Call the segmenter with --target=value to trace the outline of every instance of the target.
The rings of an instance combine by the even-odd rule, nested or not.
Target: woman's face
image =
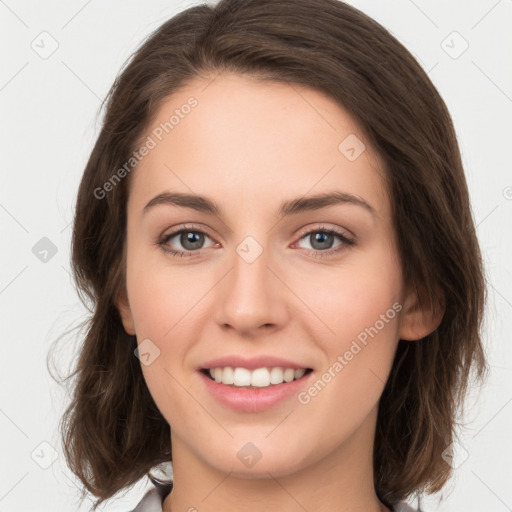
[[[371,451],[378,401],[389,373],[399,337],[413,340],[407,316],[413,302],[405,295],[382,164],[353,119],[339,105],[319,92],[293,84],[260,81],[225,73],[212,81],[197,79],[166,100],[144,138],[141,160],[133,172],[128,205],[127,252],[127,304],[119,303],[126,331],[137,336],[143,373],[154,400],[171,427],[173,455],[219,471],[244,476],[286,475],[304,468],[326,457],[343,456],[359,446]],[[273,368],[312,369],[294,382],[265,385],[302,374]],[[228,383],[212,381],[201,369],[232,367],[216,374]],[[161,194],[182,194],[191,198],[168,200]],[[312,199],[327,194],[338,194],[338,200]],[[239,387],[250,382],[257,388]],[[166,250],[183,251],[176,256]]]

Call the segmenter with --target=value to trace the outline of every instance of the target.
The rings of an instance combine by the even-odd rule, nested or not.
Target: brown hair
[[[454,439],[454,431],[473,369],[481,379],[488,370],[480,334],[485,298],[485,279],[457,139],[447,107],[427,75],[414,58],[385,28],[358,10],[338,0],[222,0],[214,6],[198,5],[179,13],[152,33],[123,69],[108,94],[103,125],[86,166],[78,193],[72,241],[72,265],[78,293],[91,312],[75,369],[73,398],[61,421],[64,451],[70,468],[97,499],[96,506],[139,480],[155,465],[171,459],[170,428],[151,397],[142,374],[139,360],[134,355],[137,339],[124,331],[115,300],[126,292],[124,250],[130,173],[100,200],[94,193],[132,156],[162,101],[197,77],[228,71],[260,79],[302,84],[321,91],[346,108],[364,129],[367,137],[384,161],[404,279],[416,289],[423,302],[437,308],[443,296],[445,311],[440,325],[433,333],[416,342],[400,340],[391,372],[380,400],[374,449],[375,489],[380,500],[390,506],[414,493],[439,491],[452,473],[441,454]]]

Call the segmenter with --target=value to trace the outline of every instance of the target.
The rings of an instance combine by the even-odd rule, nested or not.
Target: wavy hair
[[[481,334],[486,292],[484,272],[458,143],[448,109],[424,70],[402,44],[381,25],[352,6],[336,0],[222,0],[214,5],[197,5],[180,12],[154,31],[124,65],[105,99],[102,126],[83,173],[77,196],[72,238],[72,270],[78,294],[90,312],[72,374],[73,395],[60,423],[66,462],[88,491],[98,498],[93,508],[143,477],[156,465],[171,459],[170,428],[149,393],[138,360],[134,355],[136,337],[125,333],[115,301],[125,292],[126,209],[131,175],[122,180],[101,200],[95,193],[135,152],[162,102],[193,79],[226,71],[265,80],[302,84],[324,93],[344,107],[358,122],[384,162],[404,280],[415,288],[422,302],[437,309],[442,295],[445,309],[441,323],[434,332],[415,342],[400,340],[388,381],[380,399],[374,447],[374,484],[379,499],[389,507],[413,494],[438,492],[451,475],[451,467],[443,460],[443,451],[453,442],[458,418],[472,375],[483,380],[488,370]]]

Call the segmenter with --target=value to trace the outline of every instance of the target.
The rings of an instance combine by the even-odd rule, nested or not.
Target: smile
[[[271,409],[281,403],[285,403],[297,396],[300,391],[306,388],[315,374],[311,368],[262,367],[251,370],[243,367],[217,367],[202,369],[198,372],[207,392],[216,402],[225,407],[248,413],[256,413]]]
[[[204,373],[217,383],[242,388],[263,388],[281,384],[284,382],[288,383],[301,378],[312,370],[308,368],[302,368],[298,369],[278,367],[263,367],[252,370],[242,367],[234,367],[227,366],[207,369],[202,370]]]

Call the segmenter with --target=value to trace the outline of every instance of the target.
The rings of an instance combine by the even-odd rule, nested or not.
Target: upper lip
[[[286,359],[268,355],[264,355],[248,358],[241,357],[240,355],[228,355],[225,356],[209,360],[202,364],[199,369],[208,369],[220,367],[230,367],[235,368],[239,367],[246,368],[251,370],[266,367],[280,367],[296,369],[309,368],[307,365],[303,365]]]

